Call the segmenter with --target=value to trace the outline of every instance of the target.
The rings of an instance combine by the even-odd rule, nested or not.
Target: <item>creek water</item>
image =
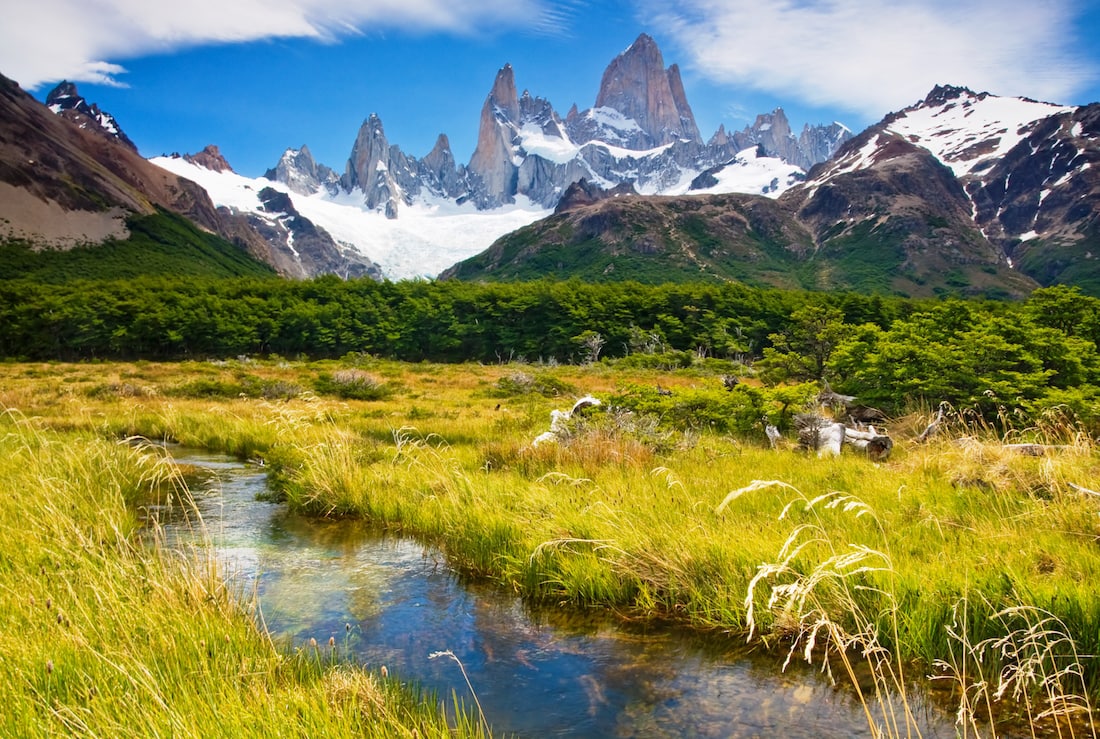
[[[608,616],[580,617],[555,611],[531,611],[513,594],[458,578],[438,551],[412,540],[383,534],[358,521],[329,521],[294,515],[283,505],[256,500],[266,487],[265,472],[223,456],[176,448],[169,451],[178,462],[207,469],[211,482],[194,490],[204,529],[227,576],[246,594],[256,593],[264,625],[275,636],[307,649],[312,638],[326,654],[332,637],[338,653],[373,671],[385,666],[391,676],[415,683],[449,702],[453,694],[471,709],[476,704],[462,673],[463,668],[494,734],[533,737],[870,737],[863,711],[851,690],[834,686],[815,669],[793,664],[784,671],[775,655],[750,655],[736,638],[705,639],[687,632],[661,627],[632,627]],[[926,700],[917,700],[918,723],[924,737],[955,737],[952,718]],[[195,541],[195,522],[169,516],[162,523],[170,547]],[[450,651],[456,659],[431,654]]]

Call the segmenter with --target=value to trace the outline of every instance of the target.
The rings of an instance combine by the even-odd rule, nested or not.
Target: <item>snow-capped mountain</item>
[[[1074,108],[1020,98],[1005,98],[960,87],[938,86],[921,102],[888,116],[845,144],[829,161],[811,170],[806,183],[786,194],[821,234],[854,234],[874,223],[881,234],[891,224],[917,250],[916,243],[937,243],[937,224],[944,225],[944,214],[961,210],[966,218],[953,233],[973,232],[961,241],[986,242],[1000,257],[1043,285],[1058,281],[1080,282],[1083,275],[1100,271],[1096,248],[1100,233],[1100,103]],[[913,166],[924,157],[936,164],[924,177],[915,177]],[[903,212],[925,224],[926,232],[900,224]],[[928,183],[946,176],[944,188],[932,194]],[[968,260],[961,252],[955,258],[959,264]]]
[[[124,144],[136,152],[137,148],[124,132],[112,114],[100,110],[97,104],[89,104],[78,92],[75,84],[63,80],[47,96],[46,105],[53,112],[69,119],[82,128],[99,132]]]
[[[601,194],[585,190],[574,194],[572,207],[502,239],[485,251],[449,269],[445,276],[463,279],[524,279],[546,270],[559,277],[655,279],[735,279],[782,287],[850,290],[920,296],[952,294],[997,297],[1024,296],[1038,284],[1067,283],[1100,293],[1100,104],[1077,108],[973,92],[964,88],[936,87],[922,102],[890,115],[842,145],[829,160],[812,168],[801,183],[794,171],[773,190],[776,197],[717,195],[700,198],[641,198],[620,192]],[[741,170],[754,182],[753,168],[769,166],[765,144],[741,151],[731,164],[700,175],[685,192],[744,192],[743,182],[720,181]],[[783,143],[794,139],[779,116],[760,116],[754,136],[763,137],[776,128]]]
[[[431,153],[419,160],[389,142],[380,118],[372,113],[360,128],[342,175],[314,160],[307,147],[287,150],[265,177],[285,187],[308,216],[380,264],[386,277],[430,276],[488,246],[498,236],[550,213],[569,185],[583,179],[607,190],[626,183],[642,194],[676,195],[690,192],[747,192],[777,197],[804,177],[805,169],[829,155],[852,134],[839,124],[806,128],[795,138],[781,108],[759,117],[752,127],[728,135],[723,127],[707,142],[702,141],[675,64],[665,69],[661,53],[653,39],[644,34],[607,66],[594,107],[560,116],[549,101],[517,89],[514,70],[507,64],[499,70],[482,107],[477,146],[468,165],[457,164],[445,135],[441,135]],[[232,207],[258,209],[238,201]],[[337,205],[355,210],[347,213],[333,209]],[[378,215],[396,223],[380,223]]]
[[[804,178],[804,167],[829,154],[851,134],[843,126],[806,127],[801,138],[795,138],[781,109],[759,117],[753,127],[729,135],[721,128],[706,144],[702,141],[675,64],[666,69],[654,39],[644,34],[607,67],[594,107],[582,112],[573,107],[564,120],[547,100],[517,90],[511,65],[500,68],[482,108],[477,148],[468,164],[457,164],[446,136],[441,134],[431,152],[423,158],[411,157],[389,141],[381,119],[372,113],[362,124],[342,173],[315,160],[307,145],[287,150],[263,178],[251,179],[235,174],[213,146],[195,155],[156,157],[151,162],[202,185],[218,207],[245,219],[270,242],[279,272],[293,276],[334,272],[341,275],[377,274],[392,279],[435,276],[451,265],[480,252],[499,237],[550,214],[569,185],[582,179],[607,190],[623,184],[643,194],[749,192],[775,197]],[[297,250],[303,236],[294,230],[308,227],[328,241],[323,249]]]

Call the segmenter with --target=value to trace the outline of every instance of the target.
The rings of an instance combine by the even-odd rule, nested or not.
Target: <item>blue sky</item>
[[[276,163],[284,148],[308,144],[317,159],[342,172],[360,124],[371,112],[381,116],[388,139],[416,157],[428,153],[439,133],[448,133],[457,161],[467,162],[475,146],[480,109],[500,66],[512,63],[518,87],[550,100],[563,117],[574,102],[582,109],[593,105],[605,65],[644,31],[655,38],[667,64],[679,63],[689,101],[705,138],[719,127],[742,128],[759,113],[783,106],[794,127],[838,120],[857,130],[917,100],[938,82],[1074,105],[1100,101],[1100,12],[1097,0],[684,0],[674,4],[644,0],[191,0],[1,0],[0,70],[41,99],[61,79],[75,80],[83,96],[114,115],[145,156],[194,151],[216,143],[237,171],[255,177]]]

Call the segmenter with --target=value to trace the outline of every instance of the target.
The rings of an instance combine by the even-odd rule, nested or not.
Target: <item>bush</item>
[[[694,362],[695,356],[693,352],[687,351],[669,351],[658,353],[639,353],[631,354],[621,358],[604,360],[610,364],[619,368],[663,370],[667,371],[690,368]]]
[[[331,373],[324,373],[318,376],[314,384],[314,388],[318,393],[335,396],[343,399],[360,400],[377,400],[387,397],[391,391],[384,381],[371,374],[359,369],[344,369]]]
[[[570,384],[548,374],[534,375],[520,371],[516,371],[499,379],[490,394],[495,397],[511,397],[532,394],[537,394],[546,397],[556,397],[576,395],[576,388]]]

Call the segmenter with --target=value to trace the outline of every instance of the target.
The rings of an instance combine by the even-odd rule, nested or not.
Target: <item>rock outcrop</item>
[[[67,81],[63,81],[47,94],[46,106],[55,113],[75,123],[82,128],[99,132],[121,143],[136,152],[137,147],[124,132],[112,114],[100,110],[97,104],[89,104],[79,93],[75,84]]]
[[[340,190],[339,176],[330,168],[315,161],[308,147],[304,144],[298,149],[287,149],[276,166],[266,171],[264,177],[270,180],[284,183],[293,192],[304,195],[310,195],[323,191],[335,196]]]
[[[216,145],[207,145],[204,149],[195,154],[186,154],[183,158],[188,161],[216,172],[233,172],[232,168],[229,163],[221,153],[219,149]]]

